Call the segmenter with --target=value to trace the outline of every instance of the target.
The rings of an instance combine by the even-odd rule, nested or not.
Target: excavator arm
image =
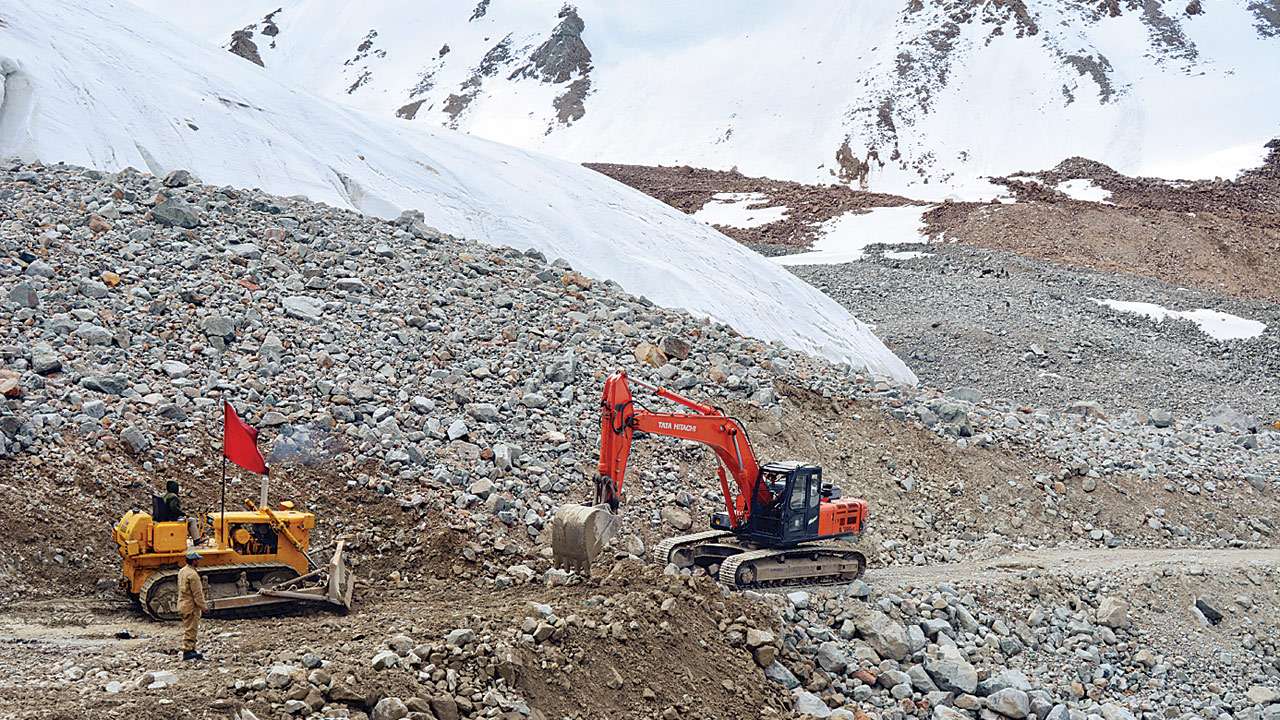
[[[606,380],[602,398],[600,448],[596,490],[596,504],[607,504],[615,512],[621,499],[626,469],[635,433],[667,436],[704,444],[715,452],[719,461],[718,476],[731,526],[736,527],[747,521],[751,512],[753,495],[759,503],[768,503],[773,499],[768,487],[760,481],[760,466],[745,430],[738,421],[714,407],[696,402],[668,390],[637,381],[633,381],[660,397],[688,408],[691,412],[653,412],[636,406],[625,372],[616,372]],[[735,487],[731,488],[726,472],[732,477]]]

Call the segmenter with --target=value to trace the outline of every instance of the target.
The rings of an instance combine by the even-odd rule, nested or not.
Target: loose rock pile
[[[186,671],[169,679],[154,637],[146,654],[54,647],[37,663],[0,654],[19,679],[0,693],[25,707],[46,694],[88,709],[151,707],[157,698],[241,718],[328,716],[361,718],[581,717],[622,708],[621,717],[700,717],[713,694],[717,717],[804,715],[863,718],[1152,718],[1191,707],[1203,717],[1271,718],[1277,672],[1273,612],[1250,621],[1248,608],[1274,603],[1259,590],[1251,605],[1204,596],[1201,616],[1225,615],[1235,659],[1169,651],[1175,640],[1150,635],[1154,599],[1139,623],[1117,603],[1128,586],[1033,578],[1035,588],[907,587],[897,594],[863,585],[769,596],[726,593],[706,576],[639,564],[653,538],[696,527],[718,497],[704,450],[675,444],[638,448],[624,531],[592,580],[549,567],[545,552],[548,517],[561,502],[582,500],[595,463],[600,383],[615,368],[749,415],[760,445],[801,457],[810,448],[798,438],[779,448],[786,412],[806,412],[798,394],[844,404],[813,422],[886,423],[901,435],[872,460],[882,499],[910,498],[875,511],[886,527],[873,551],[878,565],[952,561],[982,542],[970,520],[1001,487],[944,488],[896,442],[921,437],[954,453],[1001,455],[1027,504],[1003,509],[1007,544],[1024,522],[1062,522],[1068,497],[1134,481],[1203,501],[1274,492],[1280,473],[1280,444],[1272,433],[1228,414],[1204,423],[1169,414],[1109,417],[1088,405],[1040,409],[966,389],[911,388],[882,383],[646,301],[573,271],[568,263],[444,236],[416,212],[389,223],[291,198],[201,185],[182,171],[161,179],[130,171],[110,175],[69,167],[10,164],[0,170],[0,297],[8,321],[0,327],[0,490],[18,547],[0,557],[1,603],[37,593],[67,596],[66,579],[101,578],[109,592],[113,558],[105,537],[85,538],[69,517],[110,517],[164,477],[207,477],[216,464],[222,397],[261,429],[282,491],[305,495],[321,517],[320,537],[345,536],[359,565],[361,606],[348,618],[271,621],[261,632],[213,634],[210,653],[228,660],[226,677]],[[1206,522],[1219,545],[1267,545],[1274,521],[1260,512],[1251,523]],[[1133,521],[1174,540],[1205,539],[1157,509]],[[1082,526],[1059,540],[1114,545],[1109,532]],[[814,447],[842,438],[834,424],[811,433]],[[825,458],[853,459],[862,445],[824,450]],[[1162,649],[1140,655],[1148,637]]]

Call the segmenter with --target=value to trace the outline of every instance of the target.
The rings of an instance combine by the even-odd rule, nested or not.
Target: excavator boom
[[[718,473],[727,511],[735,527],[749,518],[753,494],[758,502],[767,503],[773,500],[768,488],[759,482],[760,466],[745,429],[738,421],[714,407],[696,402],[668,390],[637,381],[632,381],[661,397],[689,408],[691,413],[654,412],[638,408],[630,391],[626,374],[618,372],[606,379],[602,400],[600,453],[598,467],[596,505],[606,504],[615,512],[620,501],[627,465],[635,432],[672,437],[708,445],[716,454],[720,463]],[[726,469],[734,481],[736,492],[732,492],[725,474]]]

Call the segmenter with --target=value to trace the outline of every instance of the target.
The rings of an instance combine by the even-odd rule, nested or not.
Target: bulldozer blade
[[[591,564],[618,531],[618,517],[612,514],[607,505],[591,506],[568,504],[561,506],[552,519],[552,538],[553,562],[557,567],[589,573]]]
[[[345,611],[350,611],[355,581],[354,575],[347,567],[345,561],[345,541],[338,541],[334,554],[329,563],[328,572],[329,581],[327,591],[327,600],[331,603],[343,607]]]

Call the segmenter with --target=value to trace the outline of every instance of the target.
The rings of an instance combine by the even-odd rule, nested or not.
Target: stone
[[[764,670],[765,677],[789,690],[799,686],[799,682],[793,673],[780,663],[775,660],[771,665],[767,666]]]
[[[1113,597],[1104,597],[1100,602],[1095,614],[1095,620],[1100,624],[1113,629],[1124,627],[1127,623],[1128,604],[1124,601]]]
[[[672,527],[678,530],[684,531],[689,530],[692,526],[692,518],[689,512],[677,507],[671,506],[667,506],[662,509],[660,513],[663,520]]]
[[[1128,710],[1118,705],[1109,703],[1102,706],[1100,710],[1102,717],[1106,720],[1136,720],[1134,714]]]
[[[925,670],[940,690],[972,694],[977,690],[977,671],[959,652],[956,648],[949,646],[941,646],[938,657],[926,657],[924,664]]]
[[[688,358],[691,351],[691,347],[690,343],[682,338],[672,335],[663,336],[658,348],[668,357],[683,360]]]
[[[370,716],[370,720],[401,720],[409,715],[409,710],[403,701],[396,697],[385,697],[377,702]]]
[[[1148,420],[1151,425],[1158,428],[1167,428],[1171,426],[1173,422],[1173,418],[1171,413],[1165,410],[1153,409],[1148,412]]]
[[[468,492],[482,499],[488,498],[493,489],[493,482],[487,478],[482,478],[468,486]]]
[[[810,603],[810,595],[807,591],[801,590],[786,593],[787,600],[793,607],[800,610],[807,609]]]
[[[96,235],[109,231],[112,227],[111,223],[101,216],[97,214],[91,214],[88,224],[90,231]]]
[[[951,707],[938,705],[933,708],[931,716],[931,720],[972,720],[972,716],[965,712]]]
[[[90,345],[110,345],[114,340],[114,335],[107,329],[98,325],[88,322],[81,322],[72,335]]]
[[[1030,710],[1030,699],[1025,691],[1014,688],[1006,688],[987,697],[987,707],[1007,717],[1022,720],[1028,717]]]
[[[466,628],[459,628],[451,631],[447,634],[445,640],[448,645],[462,647],[472,642],[474,638],[474,631]]]
[[[765,645],[773,645],[776,641],[776,637],[771,631],[754,628],[749,628],[746,633],[745,641],[748,647],[753,649]]]
[[[777,654],[777,648],[772,645],[763,645],[752,649],[753,659],[758,666],[762,668],[768,667],[776,660]]]
[[[372,663],[373,668],[379,670],[384,670],[398,665],[400,661],[399,655],[394,650],[380,650],[373,658]]]
[[[843,674],[848,665],[848,659],[843,649],[839,643],[832,641],[827,641],[820,644],[816,656],[816,660],[819,666],[830,673],[837,675]]]
[[[31,356],[31,369],[38,374],[45,375],[60,371],[62,367],[62,358],[51,346],[45,343],[39,343],[32,347]]]
[[[463,420],[459,418],[453,421],[447,428],[447,436],[450,441],[461,440],[469,435],[469,429]]]
[[[1252,685],[1246,692],[1246,697],[1249,702],[1254,705],[1267,705],[1280,703],[1280,691],[1274,688],[1258,685]]]
[[[984,696],[991,695],[1007,688],[1013,688],[1024,691],[1031,691],[1031,683],[1024,673],[1016,669],[1006,668],[996,673],[979,683],[976,694]]]
[[[189,376],[191,372],[190,366],[183,362],[176,360],[166,360],[161,364],[162,370],[166,376],[172,379],[181,379]]]
[[[295,669],[294,667],[287,665],[275,665],[269,669],[265,679],[268,686],[273,688],[282,689],[289,687],[293,681],[292,675]]]
[[[857,624],[859,633],[876,652],[881,657],[901,661],[906,659],[910,656],[911,652],[906,631],[904,627],[878,611],[872,611],[867,618],[859,620]]]
[[[175,169],[166,174],[163,180],[164,187],[174,188],[186,186],[198,181],[194,177],[188,170],[182,169]]]
[[[38,295],[34,287],[30,282],[22,281],[9,290],[9,301],[16,304],[22,308],[38,308],[40,304]]]
[[[79,293],[86,297],[94,299],[100,299],[106,297],[110,292],[108,287],[103,283],[96,280],[85,279],[81,281],[79,288]]]
[[[196,208],[181,199],[174,197],[168,197],[152,209],[152,218],[161,225],[181,227],[189,229],[199,227],[201,223]]]
[[[1202,597],[1195,600],[1195,607],[1203,615],[1210,625],[1217,625],[1223,620],[1223,614],[1217,609]]]
[[[308,322],[318,322],[324,315],[324,304],[322,300],[314,297],[302,295],[285,296],[280,302],[285,311],[286,316]]]
[[[144,452],[150,447],[151,443],[150,439],[141,431],[135,427],[130,426],[125,428],[121,434],[121,439],[130,452],[136,455]]]
[[[825,719],[831,717],[832,711],[819,697],[808,691],[797,689],[793,690],[794,704],[794,710],[797,715]]]
[[[27,267],[24,272],[26,276],[53,278],[55,274],[53,267],[45,261],[40,259],[34,259]]]
[[[454,698],[447,696],[432,697],[429,701],[431,711],[440,720],[459,720],[460,714],[458,703]]]
[[[668,360],[666,355],[655,345],[647,341],[643,341],[637,345],[634,351],[634,355],[637,361],[651,366],[656,368],[661,367],[666,364]]]

